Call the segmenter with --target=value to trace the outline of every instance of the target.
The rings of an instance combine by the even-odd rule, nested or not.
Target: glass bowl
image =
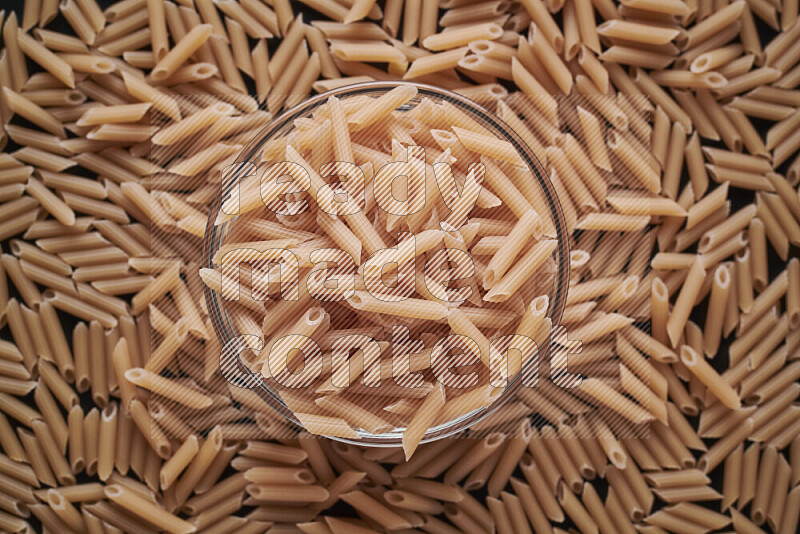
[[[546,210],[540,216],[551,221],[549,229],[558,243],[552,255],[551,284],[545,289],[549,299],[547,315],[555,326],[559,323],[565,305],[569,274],[569,236],[557,194],[544,169],[531,149],[511,127],[483,107],[459,94],[424,84],[397,81],[393,82],[371,82],[345,86],[310,98],[271,121],[239,154],[235,164],[267,165],[276,160],[274,147],[276,139],[300,133],[333,95],[346,106],[355,99],[376,98],[400,86],[414,86],[417,96],[394,110],[405,114],[417,107],[426,99],[437,105],[451,105],[500,139],[510,143],[526,166],[524,179],[532,181],[526,186],[536,188],[544,201],[537,210]],[[217,292],[205,287],[205,296],[211,320],[222,349],[220,368],[226,379],[234,385],[252,389],[266,404],[299,427],[304,427],[272,386],[265,381],[260,373],[254,372],[237,357],[246,345],[231,317],[231,305]],[[512,399],[525,377],[536,371],[528,361],[491,404],[428,429],[423,438],[423,443],[460,433],[488,416]],[[238,178],[236,172],[223,172],[220,190],[212,205],[203,244],[203,267],[214,268],[213,260],[224,244],[234,218],[218,224],[217,217],[224,201],[233,190]],[[357,437],[325,436],[348,443],[375,446],[400,446],[404,427],[398,427],[378,435],[356,427]],[[550,345],[546,342],[539,349],[539,361],[545,360]],[[391,153],[391,143],[387,140],[381,147]]]

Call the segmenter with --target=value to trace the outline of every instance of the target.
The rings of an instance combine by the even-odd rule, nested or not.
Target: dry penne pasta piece
[[[31,423],[31,427],[45,457],[57,479],[62,485],[70,485],[75,483],[75,478],[72,474],[66,459],[61,452],[60,448],[57,444],[53,435],[52,431],[48,428],[48,424],[41,420],[36,420]]]
[[[193,532],[196,530],[195,526],[188,522],[172,515],[153,503],[142,497],[138,493],[118,484],[114,484],[107,487],[105,491],[105,496],[133,514],[152,523],[165,530],[172,533]]]
[[[618,19],[606,21],[597,27],[597,33],[604,37],[613,38],[653,45],[660,45],[667,44],[680,35],[679,29],[661,27],[653,25]]]
[[[490,302],[501,302],[506,300],[527,281],[528,281],[545,262],[553,252],[558,244],[555,240],[543,240],[531,247],[508,271],[490,290],[483,299]]]
[[[72,226],[75,222],[76,218],[74,212],[59,198],[48,189],[37,179],[30,177],[26,185],[26,192],[39,201],[39,202],[53,217],[66,226]]]
[[[608,406],[619,413],[624,417],[635,423],[643,422],[651,419],[652,417],[645,409],[628,400],[600,379],[589,378],[582,381],[580,386],[581,390],[590,395],[600,402]]]
[[[504,443],[505,437],[499,433],[492,433],[484,438],[474,443],[445,473],[445,483],[456,483],[463,479],[468,473],[480,465],[486,460],[496,453]]]
[[[17,34],[20,49],[23,53],[50,73],[65,85],[71,88],[75,88],[75,80],[72,66],[62,58],[56,55],[46,48],[40,43],[28,35],[21,28]]]
[[[180,264],[174,261],[168,268],[163,271],[144,289],[135,295],[131,302],[134,313],[138,313],[145,309],[148,305],[169,291],[179,281],[180,268]]]
[[[172,74],[199,48],[205,44],[211,34],[212,26],[208,24],[201,24],[193,28],[163,57],[159,60],[153,69],[152,74],[154,80],[163,80],[167,78]]]
[[[677,203],[670,199],[636,196],[627,194],[617,195],[611,194],[606,197],[606,201],[621,213],[628,215],[664,215],[678,217],[683,216],[687,216],[687,227],[689,226],[688,221],[688,213]]]
[[[155,88],[150,85],[144,80],[133,74],[123,71],[122,75],[123,81],[128,92],[134,99],[144,102],[150,102],[154,108],[177,120],[181,118],[181,113],[180,108],[174,98]]]
[[[796,488],[790,490],[786,498],[784,509],[784,513],[780,523],[780,530],[781,534],[788,533],[797,528],[799,518],[796,508],[793,508],[797,505],[800,493]]]
[[[28,99],[22,94],[15,92],[7,87],[3,87],[4,98],[8,107],[12,112],[21,116],[45,130],[60,138],[65,138],[65,132],[62,124],[49,112]]]
[[[133,368],[126,371],[124,375],[127,380],[138,386],[171,399],[187,407],[198,409],[209,407],[212,403],[212,399],[199,391],[192,389],[143,369]]]
[[[708,387],[710,392],[720,400],[725,405],[734,411],[742,406],[738,394],[725,382],[720,380],[708,363],[698,354],[692,349],[685,345],[681,350],[681,362],[699,379]]]
[[[300,486],[282,485],[272,486],[257,484],[252,484],[247,486],[248,494],[258,501],[269,501],[289,503],[292,502],[300,502],[315,503],[325,501],[330,495],[328,491],[321,486],[312,485],[308,486]]]
[[[440,381],[438,382],[425,398],[424,402],[409,423],[403,435],[403,447],[407,459],[411,457],[428,427],[435,419],[444,406],[445,402],[445,396],[444,389]]]
[[[669,87],[681,87],[696,88],[717,89],[728,86],[730,82],[721,74],[717,72],[698,73],[694,73],[683,71],[677,71],[663,70],[651,72],[651,78],[661,85]]]
[[[70,66],[74,71],[98,74],[107,74],[115,71],[115,66],[111,61],[85,54],[60,54],[58,57]]]
[[[605,50],[598,58],[604,62],[654,69],[663,69],[670,65],[674,59],[672,56],[665,54],[637,48],[620,45],[615,45]]]
[[[69,0],[59,4],[59,9],[70,25],[83,42],[90,45],[94,44],[96,37],[96,31],[78,3]]]
[[[687,16],[690,12],[690,8],[681,2],[673,0],[669,0],[665,2],[659,2],[652,0],[626,0],[621,4],[627,7],[653,12],[681,16]]]
[[[788,118],[792,113],[792,108],[759,100],[751,99],[747,97],[736,97],[730,102],[730,107],[739,110],[747,115],[774,121],[779,121]]]
[[[489,76],[494,76],[500,78],[509,80],[513,78],[511,70],[506,62],[483,55],[475,54],[465,57],[458,62],[458,66],[465,70],[472,71]]]
[[[362,491],[353,491],[341,494],[340,498],[356,509],[363,513],[368,517],[384,527],[390,529],[407,528],[411,525],[408,521]]]
[[[260,10],[251,2],[247,4],[250,10],[239,4],[225,0],[219,0],[214,2],[215,6],[244,27],[250,37],[256,39],[272,37],[272,32],[261,24],[265,14],[264,10]],[[266,23],[274,28],[274,24],[270,21],[263,21]]]
[[[366,292],[357,292],[346,301],[356,309],[366,311],[396,316],[413,318],[435,320],[443,319],[447,314],[447,308],[440,303],[418,299],[395,302],[378,299]]]
[[[513,165],[525,165],[517,152],[509,142],[483,135],[461,128],[453,127],[453,130],[467,149],[478,154],[487,156],[498,160],[507,162]]]
[[[501,27],[494,23],[485,23],[481,24],[468,25],[425,37],[421,44],[426,48],[432,51],[437,51],[453,49],[468,45],[472,41],[480,39],[493,40],[497,39],[502,36],[503,31]]]
[[[387,431],[393,428],[393,425],[376,414],[374,414],[367,410],[336,395],[330,395],[316,400],[316,404],[326,410],[335,414],[349,422],[351,426],[355,426],[360,427],[372,433],[379,434]]]
[[[606,137],[607,145],[611,150],[613,154],[617,156],[637,179],[641,180],[645,187],[655,194],[659,193],[661,189],[661,184],[658,175],[641,155],[636,153],[634,148],[630,144],[624,137],[613,130],[609,130]]]
[[[301,463],[308,457],[304,450],[282,445],[250,441],[245,448],[241,451],[243,455],[269,461],[285,464],[295,465]]]
[[[709,309],[722,309],[727,301],[730,293],[731,277],[729,270],[724,265],[720,265],[714,272],[711,292],[711,296],[709,302]],[[709,312],[706,317],[704,336],[704,349],[706,356],[712,357],[717,354],[720,341],[724,318],[719,314],[714,314]]]
[[[608,154],[599,120],[593,113],[579,106],[577,111],[581,127],[583,131],[585,142],[593,162],[596,166],[605,170],[611,170],[611,163]]]
[[[105,481],[110,477],[114,468],[116,449],[117,427],[117,407],[116,403],[110,403],[104,409],[101,414],[100,427],[98,435],[99,443],[98,442],[97,472],[100,479]]]
[[[387,44],[380,42],[374,42],[366,41],[362,42],[352,41],[335,41],[331,46],[331,51],[334,56],[342,60],[349,61],[400,63],[405,62],[405,56],[397,49]]]
[[[129,122],[135,122],[141,120],[152,105],[149,103],[142,103],[138,104],[128,104],[117,106],[103,106],[93,107],[87,110],[76,123],[80,126],[88,126],[108,123]]]
[[[367,127],[380,119],[392,110],[401,106],[413,98],[417,93],[416,87],[410,86],[401,86],[391,90],[375,99],[372,99],[369,105],[363,107],[356,112],[347,116],[347,122],[348,126],[352,125],[352,129],[357,130],[363,129]]]
[[[718,11],[714,15],[699,23],[694,25],[685,35],[681,35],[676,41],[683,50],[689,49],[708,39],[712,36],[737,20],[745,9],[745,5],[737,2],[735,2],[725,8]]]
[[[496,280],[501,279],[519,252],[520,252],[532,235],[535,238],[541,237],[542,231],[541,224],[541,218],[535,211],[531,210],[524,215],[519,220],[490,261],[484,274],[484,285],[490,287],[494,284]]]
[[[695,259],[690,268],[667,324],[667,332],[672,346],[677,346],[678,340],[691,312],[691,309],[698,294],[706,274],[699,257]]]
[[[219,103],[207,107],[200,111],[171,124],[154,135],[152,139],[153,142],[160,145],[170,145],[176,143],[200,130],[209,126],[222,117],[233,113],[233,106],[223,103]]]
[[[709,477],[701,471],[697,469],[686,469],[688,470],[654,472],[643,475],[646,481],[655,488],[670,488],[683,487],[704,486],[710,483]]]
[[[576,229],[589,230],[611,231],[630,232],[642,230],[646,227],[649,221],[649,217],[645,215],[631,215],[611,213],[589,213],[577,223]]]

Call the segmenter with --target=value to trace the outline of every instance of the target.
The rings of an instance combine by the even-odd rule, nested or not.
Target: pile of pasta
[[[20,14],[4,13],[0,57],[0,113],[5,151],[0,157],[0,318],[0,530],[12,532],[408,532],[451,533],[600,532],[796,532],[800,513],[800,272],[800,129],[800,25],[796,1],[628,0],[497,0],[302,0],[125,0],[100,8],[94,0],[31,0]],[[358,82],[402,79],[435,85],[470,98],[501,118],[537,155],[558,195],[570,240],[570,284],[562,320],[570,339],[550,339],[553,347],[581,340],[582,351],[551,352],[536,388],[525,388],[465,433],[417,446],[427,428],[444,420],[447,398],[441,386],[424,388],[424,399],[396,390],[380,411],[359,412],[356,394],[282,400],[310,430],[324,432],[411,427],[417,413],[427,415],[400,447],[370,448],[314,436],[299,429],[251,389],[232,386],[219,366],[219,345],[204,291],[225,289],[216,270],[203,267],[202,244],[226,168],[272,118],[314,94]],[[393,228],[436,232],[431,247],[466,248],[479,266],[473,279],[480,300],[449,308],[441,332],[468,326],[472,339],[489,339],[538,317],[549,336],[550,262],[539,264],[545,288],[522,283],[496,300],[486,276],[492,260],[508,262],[499,282],[531,251],[555,237],[534,181],[486,149],[485,132],[434,101],[423,114],[394,114],[365,141],[352,129],[359,108],[328,101],[336,136],[311,137],[326,122],[325,112],[295,122],[295,138],[271,145],[263,160],[309,156],[315,168],[328,160],[313,152],[320,140],[352,138],[352,159],[371,180],[380,163],[402,161],[411,146],[426,146],[430,162],[451,162],[459,184],[471,160],[501,169],[486,175],[476,211],[456,233],[433,229],[446,212],[415,221],[369,220],[385,245]],[[341,328],[376,336],[385,313],[356,313],[366,298],[328,305],[248,298],[246,289],[234,316],[265,345],[301,317],[323,327],[309,334],[324,347]],[[307,214],[270,214],[259,207],[233,221],[248,239],[299,248],[335,243],[345,250],[371,248],[369,230],[342,217]],[[411,319],[407,324],[429,349],[441,331]],[[552,377],[583,376],[577,387],[565,388]],[[465,403],[445,415],[455,418],[476,405]],[[532,211],[542,220],[542,234],[531,228]],[[310,137],[311,156],[294,145]],[[336,326],[356,314],[361,326]],[[432,309],[437,296],[419,293]]]

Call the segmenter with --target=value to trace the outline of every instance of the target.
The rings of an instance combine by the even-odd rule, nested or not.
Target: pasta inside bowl
[[[534,152],[507,123],[463,96],[419,83],[378,82],[348,86],[319,95],[283,114],[266,127],[223,172],[221,188],[205,233],[203,276],[208,307],[222,350],[220,366],[233,394],[254,396],[309,432],[359,444],[403,446],[409,457],[418,444],[465,430],[510,401],[525,379],[538,373],[539,362],[546,357],[550,325],[557,324],[564,307],[569,270],[569,239],[557,196]]]

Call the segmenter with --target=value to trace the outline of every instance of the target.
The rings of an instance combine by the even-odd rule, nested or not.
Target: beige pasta
[[[436,51],[447,50],[464,46],[475,40],[482,39],[493,40],[499,38],[502,34],[502,30],[497,24],[491,23],[470,25],[460,28],[428,36],[423,41],[423,46],[432,51]]]
[[[714,272],[711,292],[711,296],[709,302],[709,310],[719,310],[723,308],[728,299],[730,288],[732,283],[730,272],[724,265],[720,265]],[[710,357],[716,355],[718,350],[721,335],[723,315],[709,311],[706,318],[704,334],[704,346],[705,354]]]
[[[52,74],[64,84],[71,88],[75,88],[75,80],[72,66],[70,65],[60,57],[54,54],[37,41],[25,33],[20,30],[18,33],[19,46],[23,53],[37,63],[43,68]]]
[[[407,428],[403,435],[403,449],[408,460],[416,449],[422,437],[430,424],[436,417],[444,405],[445,399],[443,386],[439,382],[428,394],[419,409],[417,413],[408,424]]]
[[[119,1],[101,10],[95,0],[32,0],[3,19],[0,58],[0,238],[8,241],[0,262],[0,325],[10,327],[0,347],[0,531],[92,532],[363,532],[419,530],[430,532],[617,532],[796,531],[800,412],[797,408],[800,276],[795,250],[800,240],[797,1],[541,0],[474,2],[467,0],[309,0]],[[279,117],[273,138],[255,151],[246,146],[280,113],[319,93],[364,81],[357,97],[322,97],[308,115]],[[218,333],[230,328],[251,335],[236,366],[225,360]],[[251,159],[256,167],[236,191],[229,164]],[[251,248],[281,247],[292,253],[257,266]],[[309,170],[292,177],[260,172],[283,160]],[[407,215],[385,212],[385,203],[401,206],[405,197],[421,208]],[[479,380],[464,390],[445,385],[448,371],[460,381]],[[211,235],[225,239],[218,254],[204,255]],[[470,434],[437,439],[470,419]],[[511,392],[488,381],[499,376],[519,388]],[[414,146],[426,150],[421,165],[410,161]],[[337,517],[341,500],[359,517]],[[219,190],[225,214],[212,221]],[[474,115],[458,94],[483,107]],[[432,86],[456,93],[436,100]],[[364,447],[365,436],[392,447]],[[723,478],[705,475],[724,462]],[[701,502],[721,499],[720,512]],[[498,136],[495,123],[517,135]],[[580,387],[560,387],[580,376]]]
[[[121,485],[114,484],[106,488],[105,493],[107,497],[122,507],[139,517],[155,524],[161,528],[173,533],[186,532],[192,532],[196,529],[193,525],[168,513],[153,503],[143,498],[135,492]]]
[[[65,137],[64,129],[61,123],[50,113],[29,100],[22,95],[4,86],[3,88],[5,101],[7,105],[12,112],[20,115],[47,131],[61,138]]]
[[[708,363],[698,354],[694,350],[684,346],[681,350],[681,361],[708,387],[710,392],[720,400],[724,404],[732,409],[737,409],[742,405],[736,392],[725,383],[717,378],[715,373]]]
[[[204,44],[211,34],[212,25],[203,24],[195,27],[186,34],[164,57],[159,60],[153,69],[153,76],[155,80],[162,80],[167,78],[173,73],[199,48]]]
[[[673,346],[677,345],[678,339],[691,311],[691,308],[696,298],[705,277],[705,271],[699,259],[695,259],[684,282],[678,299],[667,324],[667,331],[670,341]]]

